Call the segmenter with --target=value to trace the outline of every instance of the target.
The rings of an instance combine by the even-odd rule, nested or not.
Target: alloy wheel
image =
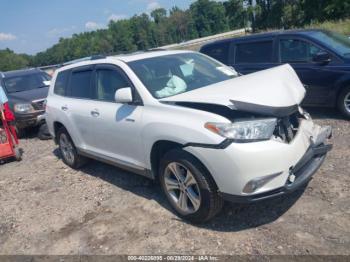
[[[348,92],[345,96],[344,101],[344,105],[345,109],[349,114],[350,112],[350,92]]]
[[[70,140],[67,136],[67,135],[63,133],[60,137],[60,141],[59,142],[61,151],[64,158],[69,164],[73,165],[74,161],[74,151],[73,146]]]
[[[167,166],[165,170],[164,177],[164,182],[167,194],[168,194],[179,210],[180,210],[185,214],[190,214],[195,213],[199,209],[201,202],[201,197],[199,187],[197,182],[195,178],[189,169],[183,165],[179,163],[175,162],[170,162]]]

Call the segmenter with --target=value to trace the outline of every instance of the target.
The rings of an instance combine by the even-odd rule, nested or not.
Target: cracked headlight
[[[260,119],[256,120],[242,121],[231,123],[206,123],[204,127],[211,131],[223,137],[235,140],[237,142],[249,142],[265,140],[269,140],[273,134],[277,123],[277,119],[273,118],[267,119]]]
[[[34,111],[34,109],[32,105],[30,104],[15,104],[14,107],[14,111],[17,113],[30,113]]]

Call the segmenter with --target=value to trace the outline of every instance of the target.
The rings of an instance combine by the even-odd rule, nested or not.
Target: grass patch
[[[347,20],[333,21],[329,21],[321,23],[314,23],[308,26],[305,27],[307,28],[316,28],[330,30],[335,31],[339,33],[343,34],[347,36],[350,36],[350,19],[345,19]]]

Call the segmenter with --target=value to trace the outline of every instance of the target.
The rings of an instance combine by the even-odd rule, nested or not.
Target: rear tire
[[[350,119],[350,85],[349,87],[343,88],[340,93],[338,97],[337,104],[337,106],[340,112],[348,119]]]
[[[87,163],[87,158],[84,157],[78,154],[78,152],[70,136],[67,131],[64,127],[63,127],[58,130],[57,135],[57,139],[59,147],[63,162],[70,167],[74,169],[77,169],[81,167]]]
[[[213,179],[208,171],[202,163],[189,153],[180,149],[174,149],[165,154],[160,163],[159,176],[161,187],[170,204],[178,216],[193,223],[200,223],[208,221],[216,215],[222,209],[223,203],[223,199],[219,196],[217,187]]]

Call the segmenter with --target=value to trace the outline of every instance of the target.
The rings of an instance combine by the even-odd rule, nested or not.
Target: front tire
[[[62,127],[57,133],[58,143],[63,162],[70,167],[74,169],[77,169],[81,167],[85,164],[86,164],[87,160],[86,158],[78,154],[77,150],[71,138],[66,129]]]
[[[191,222],[200,223],[207,221],[214,217],[222,208],[223,204],[223,199],[219,196],[217,187],[212,177],[202,163],[189,153],[180,149],[175,149],[165,154],[165,155],[161,160],[159,172],[159,178],[162,189],[170,204],[177,214],[180,217]]]
[[[346,118],[350,119],[350,86],[348,87],[347,87],[342,90],[341,91],[338,98],[337,105],[338,108],[341,112]]]

